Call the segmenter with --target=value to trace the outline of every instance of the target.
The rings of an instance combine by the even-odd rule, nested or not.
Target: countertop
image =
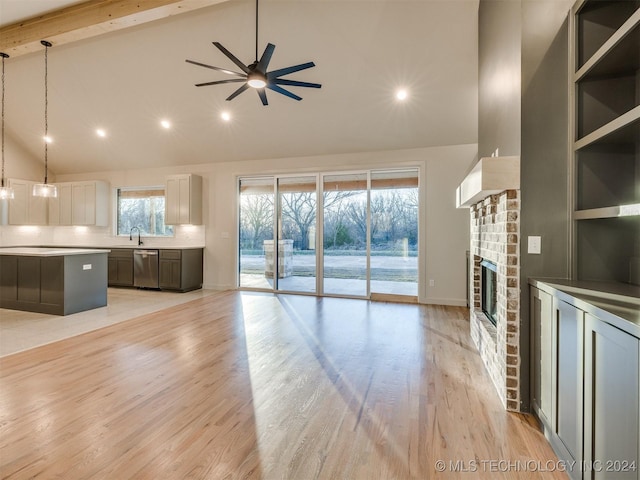
[[[111,251],[107,249],[69,248],[57,247],[10,247],[8,248],[0,248],[0,255],[29,256],[57,256],[80,255],[104,253],[106,254]]]
[[[623,330],[640,338],[640,287],[628,284],[578,281],[562,279],[550,279],[540,278],[529,280],[529,284],[546,292]]]

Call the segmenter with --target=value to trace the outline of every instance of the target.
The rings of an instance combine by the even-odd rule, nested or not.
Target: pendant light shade
[[[0,196],[0,200],[14,198],[14,191],[6,184],[5,173],[5,159],[4,155],[5,137],[4,133],[5,131],[5,59],[10,56],[4,52],[0,52],[0,57],[2,57],[2,77],[1,81],[2,85],[1,106],[1,173]]]
[[[52,44],[46,40],[42,40],[41,43],[45,48],[45,52],[44,56],[45,62],[45,73],[44,77],[45,95],[45,101],[44,118],[45,122],[44,141],[44,161],[45,169],[44,182],[40,184],[34,184],[32,192],[32,195],[38,197],[57,197],[57,187],[54,185],[48,184],[48,144],[50,141],[48,134],[48,48],[52,46]]]

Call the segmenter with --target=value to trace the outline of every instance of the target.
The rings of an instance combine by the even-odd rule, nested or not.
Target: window
[[[165,192],[164,187],[143,187],[137,188],[122,188],[117,190],[117,235],[129,235],[133,227],[139,227],[141,235],[148,236],[173,236],[173,227],[165,225],[164,221],[165,209]]]

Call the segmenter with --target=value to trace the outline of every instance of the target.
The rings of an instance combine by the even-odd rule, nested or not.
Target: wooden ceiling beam
[[[221,3],[228,0],[90,0],[85,2],[67,7],[0,28],[0,51],[8,54],[13,57],[42,50],[41,40],[48,40],[55,45],[59,45],[89,38],[106,33],[142,24],[174,15]]]

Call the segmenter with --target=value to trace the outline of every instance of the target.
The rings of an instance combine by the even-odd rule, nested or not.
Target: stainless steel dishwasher
[[[159,289],[159,251],[150,249],[137,249],[133,251],[134,269],[134,287],[151,288]]]

